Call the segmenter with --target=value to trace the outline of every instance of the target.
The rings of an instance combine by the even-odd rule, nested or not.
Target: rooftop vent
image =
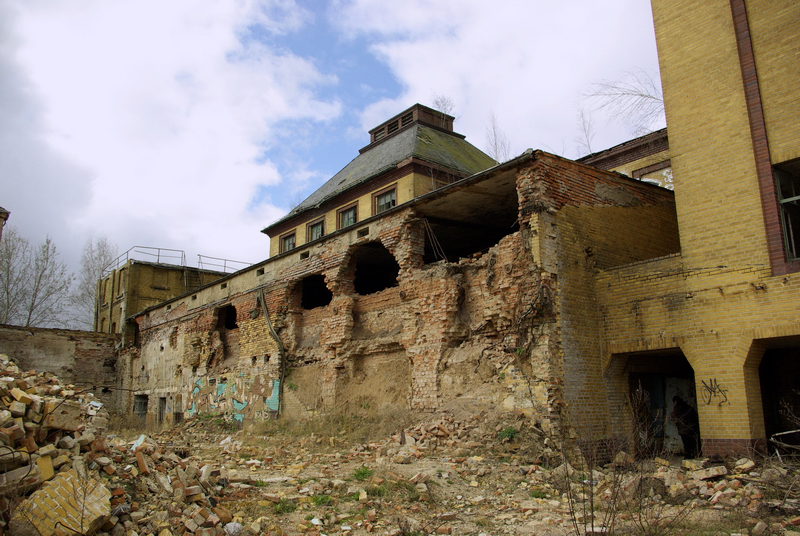
[[[375,143],[400,130],[416,122],[422,123],[448,131],[453,133],[453,125],[454,117],[419,104],[415,105],[373,129],[369,131],[370,135],[370,142]]]

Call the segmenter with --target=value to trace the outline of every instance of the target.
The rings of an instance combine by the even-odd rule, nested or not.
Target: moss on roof
[[[268,229],[307,210],[317,207],[324,202],[374,177],[396,168],[397,164],[411,157],[447,168],[452,169],[455,173],[467,176],[477,173],[495,165],[495,161],[483,152],[459,136],[420,124],[416,123],[359,155],[340,171],[280,220],[267,227]]]

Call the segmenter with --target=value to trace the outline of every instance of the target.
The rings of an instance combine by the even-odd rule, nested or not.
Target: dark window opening
[[[296,244],[295,234],[293,232],[292,234],[285,236],[281,238],[280,246],[281,253],[291,250],[295,248]]]
[[[220,310],[219,318],[218,322],[220,326],[224,327],[226,329],[236,329],[239,327],[237,323],[237,313],[236,308],[232,305],[228,305]]]
[[[148,395],[135,395],[133,409],[134,415],[141,419],[144,422],[146,419],[147,410],[148,406]]]
[[[357,215],[357,206],[355,205],[350,207],[340,210],[338,214],[338,224],[340,229],[353,225],[358,222]]]
[[[308,242],[324,237],[324,221],[319,221],[309,225],[307,231],[307,240]]]
[[[375,195],[375,214],[379,214],[396,206],[396,190],[397,189],[393,188],[385,192],[381,193]]]
[[[366,228],[359,229],[357,232],[357,237],[362,238],[368,236],[369,232],[369,227],[364,227]]]
[[[303,260],[309,258],[309,252],[305,251],[307,252],[304,252],[300,253],[300,259]]]
[[[258,277],[264,275],[264,269],[262,268],[258,268],[256,273]]]
[[[316,274],[307,277],[302,280],[302,293],[301,304],[302,308],[308,310],[328,305],[332,300],[333,295],[326,285],[324,275]]]
[[[401,117],[401,121],[403,127],[409,124],[413,121],[413,112],[411,112]]]
[[[387,133],[390,134],[398,130],[399,128],[399,122],[395,121],[387,125]]]
[[[394,257],[381,243],[372,242],[359,246],[354,252],[351,262],[355,262],[355,271],[354,286],[355,292],[361,295],[366,295],[378,292],[388,288],[398,286],[399,265]]]
[[[784,243],[788,260],[800,260],[800,159],[775,166],[774,171],[780,206]]]

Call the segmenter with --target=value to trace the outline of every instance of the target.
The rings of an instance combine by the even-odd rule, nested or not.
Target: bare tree
[[[609,120],[621,123],[629,127],[634,135],[642,135],[653,130],[652,126],[658,122],[663,122],[664,112],[664,104],[658,75],[641,69],[625,72],[620,79],[614,81],[602,80],[590,85],[583,94],[583,98],[590,103],[590,111],[604,111],[608,114]]]
[[[577,124],[579,132],[574,141],[577,143],[579,152],[585,155],[593,152],[591,144],[595,135],[593,117],[583,106],[579,106],[578,111]]]
[[[59,260],[59,254],[55,245],[50,237],[34,249],[31,248],[29,242],[18,233],[16,229],[12,228],[6,232],[0,248],[0,322],[24,326],[57,327],[68,327],[69,292],[74,276],[67,271],[66,264]]]
[[[434,109],[441,113],[441,117],[439,119],[441,124],[439,126],[444,128],[446,124],[445,115],[452,115],[455,106],[453,100],[448,96],[438,94],[434,92],[432,95],[432,104]]]
[[[85,243],[81,258],[81,266],[72,295],[72,301],[76,317],[76,323],[82,329],[90,330],[94,329],[95,306],[97,285],[102,276],[102,270],[118,257],[118,246],[109,240],[107,236],[102,235],[95,239],[90,237]]]
[[[489,122],[486,128],[487,148],[487,153],[498,163],[506,161],[510,158],[511,153],[510,142],[505,134],[499,126],[495,113],[492,110],[489,115]]]
[[[15,228],[11,227],[5,231],[4,239],[0,243],[0,324],[6,324],[19,323],[26,300],[27,283],[30,278],[30,247],[28,241],[21,237]]]
[[[451,115],[454,109],[454,103],[452,99],[448,96],[438,94],[434,92],[432,95],[433,108],[440,112],[444,114]]]

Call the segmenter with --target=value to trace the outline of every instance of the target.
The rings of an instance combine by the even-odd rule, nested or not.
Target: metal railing
[[[186,255],[183,250],[179,250],[141,246],[134,246],[122,254],[113,261],[103,268],[101,278],[105,278],[112,271],[119,268],[130,260],[143,260],[151,262],[176,265],[184,267],[186,264]]]
[[[130,260],[140,260],[162,264],[166,264],[183,267],[187,267],[186,260],[186,253],[182,250],[141,246],[134,246],[122,254],[102,269],[101,280],[113,271],[121,267]],[[234,272],[252,265],[251,263],[202,255],[198,254],[198,269],[228,273]]]
[[[202,270],[213,270],[228,273],[235,272],[252,265],[251,263],[207,256],[198,254],[198,268]]]

